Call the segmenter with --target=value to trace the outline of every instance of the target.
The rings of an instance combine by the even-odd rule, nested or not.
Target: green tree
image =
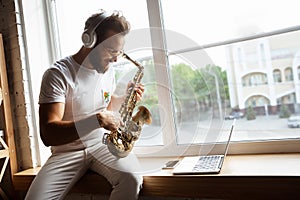
[[[256,119],[256,114],[252,106],[251,105],[249,106],[248,107],[246,111],[246,119],[248,120],[252,120]]]
[[[219,85],[219,92],[221,96],[222,101],[229,100],[229,93],[228,86],[227,75],[226,71],[219,66],[213,65],[207,65],[202,71],[203,73],[208,72],[210,73],[207,75],[211,77],[207,80],[211,80],[210,81],[211,88],[216,89],[215,81],[215,77],[210,74],[214,74],[217,78],[217,81]],[[207,76],[206,79],[208,78]]]
[[[194,70],[190,67],[185,64],[181,63],[179,64],[173,65],[171,69],[172,84],[173,88],[173,93],[174,91],[176,95],[182,97],[180,98],[185,98],[190,96],[192,91],[194,94],[193,81],[195,74]]]
[[[289,118],[291,114],[291,112],[288,107],[288,106],[284,104],[280,106],[279,118]]]
[[[221,95],[220,96],[222,103],[229,99],[228,91],[227,76],[226,71],[221,68],[221,67],[213,65],[208,65],[204,67],[195,69],[188,65],[183,63],[178,64],[171,66],[171,73],[173,90],[172,91],[179,100],[185,102],[189,101],[190,102],[196,99],[199,104],[204,106],[209,107],[218,100],[217,95]],[[218,87],[219,91],[216,91]]]

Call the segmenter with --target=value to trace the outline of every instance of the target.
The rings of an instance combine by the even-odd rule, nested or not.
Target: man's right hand
[[[97,115],[97,119],[100,125],[100,127],[104,128],[108,130],[113,131],[117,130],[120,125],[121,121],[119,116],[115,113],[111,111],[103,111],[96,114]]]

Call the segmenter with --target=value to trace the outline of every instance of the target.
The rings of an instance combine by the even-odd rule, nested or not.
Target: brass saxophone
[[[136,96],[136,92],[134,89],[135,85],[139,84],[144,74],[144,67],[137,62],[131,59],[128,55],[124,53],[123,57],[130,61],[138,67],[138,70],[133,79],[133,84],[129,87],[127,91],[127,95],[119,110],[121,117],[122,125],[119,126],[118,129],[109,133],[105,133],[103,137],[103,143],[107,145],[108,149],[114,156],[122,158],[127,156],[130,153],[134,146],[135,141],[138,140],[142,130],[142,127],[145,123],[149,125],[152,121],[152,117],[150,111],[146,107],[142,106],[138,106],[138,111],[133,117],[132,114],[137,102]]]

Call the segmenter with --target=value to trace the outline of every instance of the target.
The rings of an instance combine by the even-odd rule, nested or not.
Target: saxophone
[[[152,121],[152,117],[150,112],[147,108],[143,106],[139,106],[137,112],[133,117],[132,114],[137,102],[136,96],[135,85],[139,84],[144,74],[144,67],[137,62],[131,59],[127,54],[123,53],[123,57],[130,61],[138,67],[138,70],[135,75],[133,79],[133,84],[129,87],[127,91],[127,95],[119,110],[121,117],[122,125],[119,126],[118,129],[109,133],[105,133],[103,137],[103,143],[107,145],[108,149],[114,156],[122,158],[127,156],[130,153],[134,146],[135,141],[138,140],[142,130],[142,127],[145,123],[149,125]]]

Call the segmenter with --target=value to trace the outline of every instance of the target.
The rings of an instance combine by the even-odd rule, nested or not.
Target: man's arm
[[[40,124],[40,135],[43,142],[46,146],[54,146],[66,144],[79,139],[78,131],[76,127],[80,127],[80,136],[86,135],[95,129],[102,127],[108,130],[114,130],[118,127],[118,123],[112,113],[106,112],[101,112],[96,114],[96,116],[90,116],[82,120],[76,122],[72,121],[62,121],[63,117],[65,108],[65,103],[48,103],[46,104],[40,104],[39,110]]]
[[[125,95],[123,96],[112,95],[111,98],[111,99],[108,106],[107,105],[107,110],[114,111],[118,111],[118,108],[119,110],[121,105],[125,100],[126,95],[125,97]]]

